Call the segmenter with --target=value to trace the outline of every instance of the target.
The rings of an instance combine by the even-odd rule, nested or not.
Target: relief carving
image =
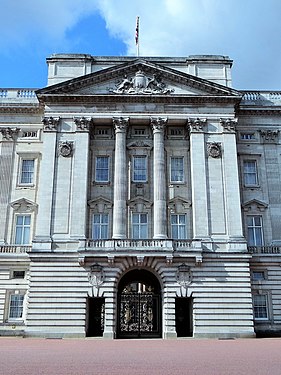
[[[224,129],[224,131],[229,132],[235,132],[237,123],[237,119],[220,119],[220,123],[221,125]]]
[[[189,118],[187,122],[188,128],[189,126],[189,131],[198,132],[202,132],[207,123],[207,119],[202,119],[198,118],[194,119],[193,118]]]
[[[160,131],[164,131],[167,123],[167,118],[162,118],[160,117],[156,118],[152,118],[151,116],[150,121],[150,123],[153,131],[157,130]]]
[[[125,131],[127,130],[129,123],[129,117],[126,118],[122,117],[113,117],[113,125],[116,133],[116,131],[126,132]]]
[[[262,139],[263,143],[278,143],[278,138],[279,130],[271,130],[267,129],[269,130],[261,130],[259,131]]]
[[[0,130],[3,137],[3,141],[4,140],[12,141],[15,140],[18,135],[18,134],[21,129],[16,127],[17,128],[13,128],[7,127],[8,128],[3,128]]]
[[[58,126],[60,119],[60,117],[55,118],[51,116],[52,117],[45,117],[42,119],[43,125],[43,130],[46,131],[57,131]]]
[[[207,143],[207,153],[209,157],[216,158],[220,158],[222,154],[221,148],[221,144],[216,142],[211,142],[213,143]]]
[[[79,131],[89,131],[90,127],[93,122],[93,120],[92,118],[88,118],[83,117],[79,118],[74,118],[74,121],[76,125],[76,130]]]
[[[166,87],[168,86],[162,81],[160,74],[155,74],[151,77],[145,75],[145,74],[142,70],[138,70],[134,76],[129,78],[126,74],[122,81],[117,83],[116,88],[113,89],[111,88],[108,89],[109,91],[117,94],[132,94],[130,95],[137,94],[169,94],[175,91]]]
[[[64,141],[59,143],[59,155],[63,156],[64,157],[68,157],[72,156],[73,152],[73,142]]]

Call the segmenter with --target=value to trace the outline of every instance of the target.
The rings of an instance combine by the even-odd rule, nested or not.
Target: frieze
[[[235,132],[237,123],[237,119],[222,119],[221,117],[220,122],[221,125],[224,129],[224,131],[229,132]]]
[[[168,120],[166,119],[168,118],[160,118],[162,117],[155,118],[151,117],[150,119],[150,123],[153,131],[164,131]]]
[[[74,118],[74,121],[76,125],[76,130],[82,132],[89,131],[90,127],[93,123],[93,119],[91,118],[81,117],[79,118]]]
[[[15,140],[19,133],[21,129],[17,127],[13,128],[8,127],[4,128],[0,128],[2,129],[0,130],[3,138],[3,140],[11,141]]]
[[[263,143],[278,143],[278,138],[279,130],[272,130],[268,129],[266,130],[259,130]]]
[[[59,151],[59,155],[65,157],[71,157],[73,154],[73,148],[74,150],[73,142],[65,141],[61,142],[59,142],[59,146],[58,151]]]
[[[57,117],[57,118],[50,116],[52,117],[45,117],[42,119],[43,125],[43,130],[45,131],[49,131],[49,132],[53,131],[57,131],[58,126],[60,119],[60,117]]]
[[[162,80],[161,74],[154,74],[151,76],[147,76],[141,69],[136,72],[134,76],[130,77],[125,75],[122,81],[118,81],[115,88],[108,88],[109,92],[117,94],[127,94],[131,95],[142,94],[148,95],[155,94],[171,94],[175,89],[169,89],[166,84]]]
[[[113,117],[112,120],[113,120],[113,124],[115,131],[124,132],[126,131],[129,125],[129,117],[123,118],[125,117]]]
[[[222,154],[221,145],[221,143],[213,142],[211,143],[207,143],[207,153],[209,157],[216,158],[221,158]]]
[[[207,123],[207,119],[202,119],[198,118],[194,119],[193,118],[189,118],[187,122],[187,123],[189,130],[189,131],[198,132],[203,132],[205,127]]]

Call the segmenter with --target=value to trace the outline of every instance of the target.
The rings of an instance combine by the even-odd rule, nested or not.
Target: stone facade
[[[48,86],[38,90],[0,89],[0,218],[0,335],[14,335],[56,337],[102,336],[108,338],[163,337],[247,337],[281,334],[281,275],[280,271],[281,231],[280,160],[281,92],[242,92],[231,88],[231,60],[225,56],[190,56],[186,58],[171,58],[95,57],[88,55],[67,55],[56,54],[48,58]]]

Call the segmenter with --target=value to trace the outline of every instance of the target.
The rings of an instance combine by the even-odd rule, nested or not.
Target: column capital
[[[235,133],[236,129],[237,121],[237,119],[233,119],[227,118],[229,119],[224,119],[220,118],[220,123],[222,127],[223,127],[225,132],[231,133]]]
[[[55,117],[49,116],[51,117],[44,117],[42,118],[43,128],[44,132],[56,132],[58,130],[58,126],[60,119],[60,117]]]
[[[187,122],[187,126],[188,126],[190,132],[203,132],[205,127],[207,123],[207,119],[195,118],[188,118]]]
[[[93,123],[93,118],[87,118],[83,116],[78,118],[74,118],[74,121],[76,125],[76,131],[79,132],[88,132],[90,128],[90,127]]]
[[[153,131],[164,131],[165,127],[167,123],[167,118],[160,118],[162,117],[155,118],[151,117],[150,119],[150,123]]]
[[[263,130],[259,130],[262,140],[263,143],[273,143],[277,144],[278,142],[278,138],[279,130],[265,129],[261,129]]]
[[[1,128],[0,132],[1,132],[3,139],[4,140],[9,141],[13,141],[17,138],[18,134],[21,129],[17,127],[13,128],[7,127],[5,128]]]
[[[126,132],[127,129],[129,125],[129,122],[130,118],[128,117],[113,117],[112,119],[115,132]]]

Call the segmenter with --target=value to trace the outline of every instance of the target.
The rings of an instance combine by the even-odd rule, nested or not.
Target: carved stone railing
[[[23,102],[21,101],[28,102],[38,102],[38,100],[36,96],[35,89],[26,88],[22,89],[13,88],[13,89],[8,88],[8,89],[3,88],[2,90],[0,87],[0,102],[10,102],[8,101],[15,102]]]
[[[191,240],[182,240],[148,239],[123,239],[101,240],[95,240],[89,239],[86,243],[86,248],[90,250],[94,249],[97,250],[114,250],[116,251],[129,249],[134,250],[146,251],[147,250],[183,250],[187,249],[191,247]]]
[[[0,253],[18,254],[27,253],[31,251],[32,247],[33,246],[29,246],[13,245],[0,245]]]
[[[248,246],[248,251],[253,254],[281,254],[281,246]]]
[[[281,91],[245,91],[244,90],[241,104],[262,104],[260,103],[271,105],[280,105],[281,103]]]

